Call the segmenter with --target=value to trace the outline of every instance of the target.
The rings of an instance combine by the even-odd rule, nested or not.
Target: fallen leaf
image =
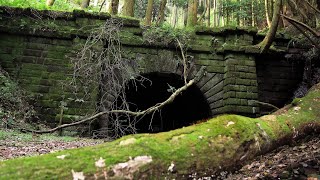
[[[134,144],[136,141],[136,139],[134,138],[131,138],[121,141],[119,145],[121,146],[125,146],[130,144]]]
[[[173,172],[174,170],[175,165],[174,164],[172,161],[171,164],[168,168],[169,173],[170,172]]]
[[[101,168],[105,167],[105,161],[101,156],[99,160],[95,162],[95,166]]]
[[[231,125],[235,124],[235,123],[231,121],[230,120],[226,126],[227,127]]]
[[[298,111],[302,108],[298,106],[296,107],[294,107],[293,109],[294,111]]]
[[[72,169],[73,180],[85,180],[85,176],[84,176],[83,172],[76,172]]]
[[[68,155],[59,155],[61,156],[55,156],[59,159],[63,159]]]

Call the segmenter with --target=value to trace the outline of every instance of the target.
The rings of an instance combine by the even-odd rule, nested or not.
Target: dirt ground
[[[310,180],[320,180],[320,136],[312,136],[301,140],[289,146],[288,145],[280,147],[277,149],[271,152],[256,158],[242,167],[237,171],[232,173],[230,172],[221,172],[219,175],[195,179],[216,179],[239,180],[243,180],[268,179],[272,180],[277,179]]]

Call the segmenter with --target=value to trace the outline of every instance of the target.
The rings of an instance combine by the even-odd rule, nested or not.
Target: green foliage
[[[51,7],[46,6],[46,0],[0,0],[0,6],[6,6],[19,7],[26,8],[30,7],[41,10],[54,10],[67,11],[71,11],[74,9],[80,9],[80,7],[78,3],[78,1],[81,2],[80,0],[76,0],[71,2],[67,2],[64,0],[56,0],[53,6]]]
[[[11,127],[16,125],[20,121],[22,121],[28,118],[34,114],[33,108],[27,103],[27,97],[25,92],[14,82],[0,69],[0,127]]]
[[[153,26],[152,26],[144,32],[144,40],[150,43],[159,42],[160,42],[164,45],[175,44],[177,39],[184,45],[189,41],[192,36],[193,31],[190,29],[177,29],[173,28],[170,24],[164,23],[161,27]]]

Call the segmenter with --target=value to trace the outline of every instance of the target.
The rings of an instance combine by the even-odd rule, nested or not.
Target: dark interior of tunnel
[[[196,85],[193,85],[177,97],[172,103],[167,105],[160,111],[147,115],[140,119],[136,126],[138,133],[153,133],[167,131],[187,126],[196,122],[210,117],[211,113],[208,103],[200,90]],[[142,76],[147,79],[141,83],[137,83],[132,80],[127,83],[126,92],[126,99],[129,103],[129,107],[131,111],[143,110],[156,104],[164,101],[172,94],[172,90],[177,89],[183,86],[184,82],[181,76],[175,74],[159,73],[149,73]]]

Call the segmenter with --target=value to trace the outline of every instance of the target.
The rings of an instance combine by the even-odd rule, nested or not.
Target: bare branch
[[[181,53],[183,60],[183,64],[184,68],[183,72],[184,80],[185,84],[187,84],[187,64],[185,55],[183,49],[181,42],[177,39],[176,40],[178,43],[179,47],[181,51]]]
[[[186,84],[182,87],[176,90],[169,98],[164,101],[146,109],[142,111],[132,112],[134,111],[122,110],[113,110],[100,112],[92,116],[88,117],[76,122],[68,124],[64,124],[60,126],[58,126],[52,129],[40,131],[24,129],[21,129],[21,131],[26,132],[30,132],[40,134],[48,133],[52,133],[60,129],[62,129],[68,127],[74,126],[85,123],[89,121],[93,120],[103,115],[107,114],[120,113],[127,114],[135,116],[140,116],[149,114],[155,111],[157,111],[161,109],[165,106],[173,102],[176,97],[195,83],[195,80],[193,79]]]
[[[300,26],[301,26],[306,29],[310,31],[311,33],[317,37],[320,37],[320,34],[319,34],[311,28],[305,24],[291,18],[284,15],[282,15],[285,19],[301,32],[316,48],[317,46],[317,49],[320,49],[320,47],[317,42],[314,41]]]
[[[320,33],[316,31],[307,25],[301,22],[289,17],[285,15],[281,14],[281,16],[285,18],[286,20],[292,24],[295,23],[303,27],[313,34],[314,36],[319,37],[320,37]]]

